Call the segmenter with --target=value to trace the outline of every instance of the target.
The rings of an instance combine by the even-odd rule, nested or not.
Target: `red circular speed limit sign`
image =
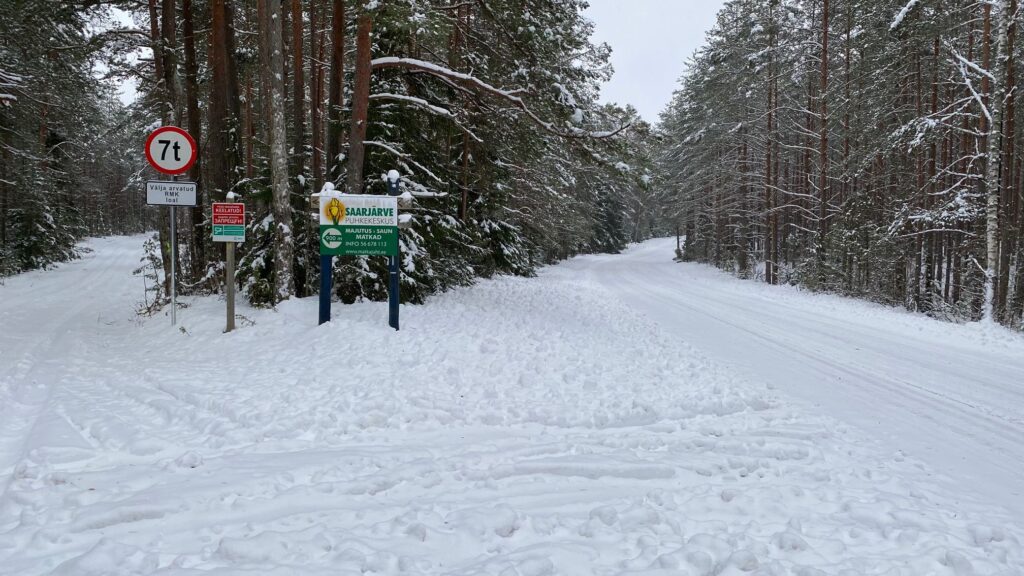
[[[193,138],[183,129],[173,126],[165,126],[159,128],[150,134],[145,145],[145,153],[150,165],[159,172],[169,175],[179,175],[188,171],[196,163],[197,153],[197,147]]]

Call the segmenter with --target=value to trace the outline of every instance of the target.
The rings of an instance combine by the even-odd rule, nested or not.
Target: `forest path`
[[[1006,507],[1018,519],[1024,515],[1024,339],[999,328],[953,325],[869,303],[740,280],[704,265],[673,263],[674,239],[659,239],[632,248],[619,258],[596,257],[578,258],[564,265],[585,270],[619,297],[675,335],[753,381],[767,383],[786,396],[812,404],[814,410],[860,428],[891,449],[927,463],[932,470],[947,477],[938,480]]]
[[[139,236],[126,240],[121,238],[93,239],[85,243],[89,251],[79,260],[61,265],[55,269],[22,274],[5,280],[0,305],[0,453],[0,503],[6,494],[14,466],[24,458],[29,438],[45,429],[48,436],[69,446],[82,444],[81,437],[56,415],[42,422],[55,389],[64,386],[86,364],[101,362],[110,354],[108,336],[117,332],[119,326],[137,322],[133,305],[143,299],[143,279],[132,275],[132,270],[139,266],[140,247],[145,237]]]

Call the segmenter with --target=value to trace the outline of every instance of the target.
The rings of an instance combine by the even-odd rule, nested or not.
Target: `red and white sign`
[[[164,126],[152,132],[145,143],[145,151],[147,159],[151,166],[159,172],[169,175],[179,175],[188,171],[196,162],[198,150],[194,139],[183,129],[173,126]]]
[[[213,242],[231,242],[240,243],[245,241],[245,205],[241,203],[214,203],[212,215]]]
[[[245,225],[245,204],[241,203],[214,203],[212,216],[214,225]]]

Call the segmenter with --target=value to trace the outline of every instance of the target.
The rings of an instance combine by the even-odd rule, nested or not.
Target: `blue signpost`
[[[399,173],[393,169],[387,176],[388,196],[336,194],[332,185],[326,185],[319,195],[321,274],[319,302],[319,324],[331,322],[331,309],[333,262],[333,255],[388,256],[389,327],[399,330],[400,248],[398,238],[399,221],[398,217]]]
[[[389,256],[389,326],[399,331],[400,281],[399,259],[401,254],[399,245],[398,251],[395,255]],[[388,195],[396,197],[400,195],[399,184],[399,175],[397,171],[391,170],[387,177]]]
[[[320,263],[321,267],[321,274],[319,306],[319,324],[321,325],[331,321],[331,304],[333,259],[333,255],[321,255]]]

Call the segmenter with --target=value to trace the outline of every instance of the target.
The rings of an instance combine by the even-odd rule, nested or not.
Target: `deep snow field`
[[[388,329],[386,304],[334,305],[334,323],[318,328],[316,298],[285,302],[275,310],[239,309],[248,320],[235,333],[223,335],[224,303],[216,298],[184,299],[177,330],[165,316],[140,319],[133,312],[143,293],[141,279],[130,274],[141,256],[142,237],[91,240],[92,254],[58,269],[10,278],[0,290],[0,575],[209,575],[702,575],[898,575],[1024,575],[1024,518],[984,490],[958,489],[927,464],[860,429],[709,357],[613,292],[595,271],[594,262],[623,262],[632,255],[592,257],[545,269],[535,279],[499,278],[435,297],[423,306],[403,306],[401,333]]]

